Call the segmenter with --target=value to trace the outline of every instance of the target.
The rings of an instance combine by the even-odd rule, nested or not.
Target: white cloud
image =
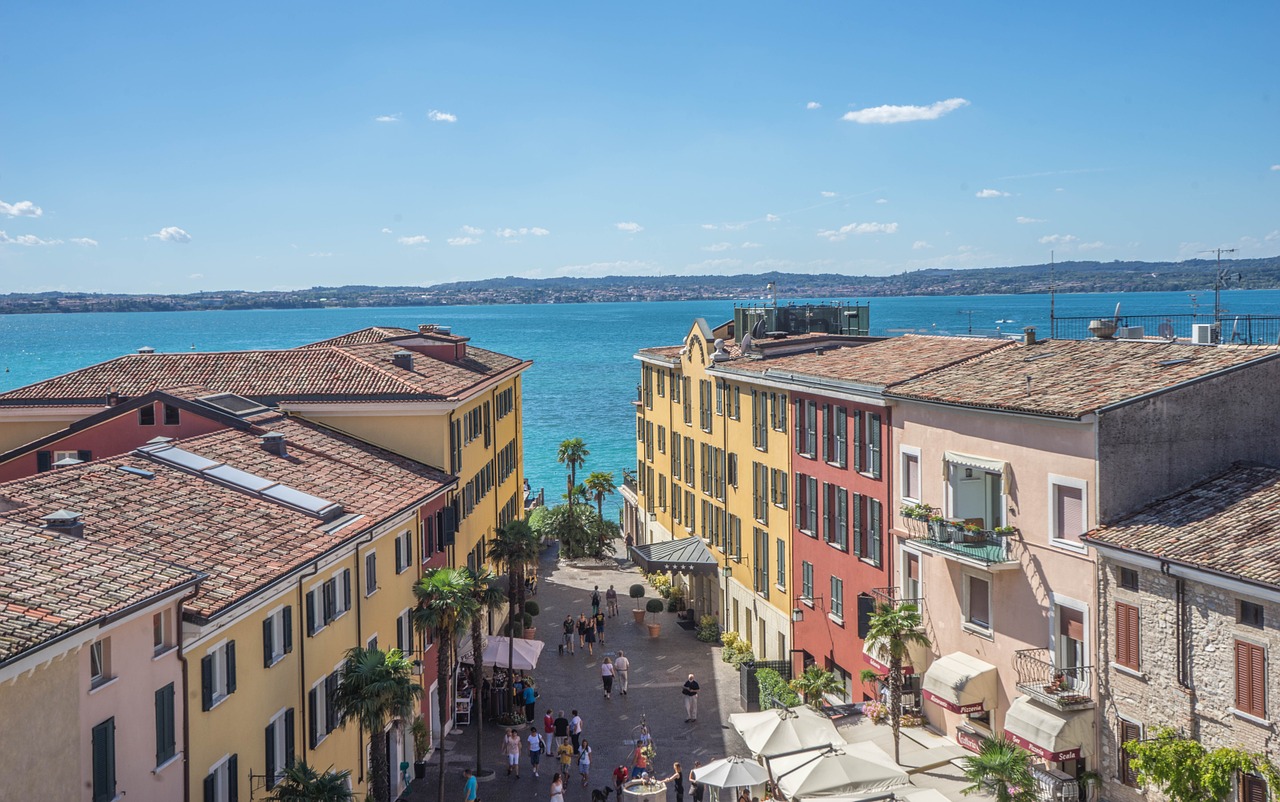
[[[412,236],[403,236],[398,238],[397,241],[399,244],[409,246],[426,244],[430,242],[429,238],[423,235],[416,235]]]
[[[540,227],[533,227],[528,230],[531,235],[540,237],[549,235],[550,231],[544,228]],[[519,230],[522,232],[525,230],[523,228]]]
[[[822,108],[821,104],[815,101],[811,101],[807,103],[805,108],[808,110],[816,110]]]
[[[918,240],[912,243],[912,249],[917,250],[929,249],[933,247],[931,244],[926,241],[922,240]]]
[[[837,193],[832,191],[821,191],[820,195],[825,198],[833,198],[837,196]]]
[[[849,234],[858,235],[882,233],[887,234],[895,233],[899,227],[897,222],[891,223],[851,223],[834,230],[821,230],[816,234],[833,242],[843,241]]]
[[[89,238],[72,238],[71,242],[78,245],[86,247],[96,247],[100,244],[96,240]]]
[[[522,227],[517,229],[509,228],[501,228],[493,231],[494,235],[506,239],[529,235],[538,237],[550,235],[549,230],[539,227]]]
[[[34,235],[27,234],[14,237],[9,237],[6,232],[0,230],[0,244],[13,244],[25,246],[44,246],[61,244],[62,240],[44,240]]]
[[[1047,220],[1043,219],[1021,216],[1015,217],[1017,224],[1038,224],[1047,222]]]
[[[314,258],[329,258],[333,256],[333,252],[313,252],[308,255],[309,257]]]
[[[188,232],[178,227],[171,226],[163,228],[155,234],[149,235],[148,238],[155,238],[163,241],[184,244],[189,243],[192,239]]]
[[[1082,243],[1077,247],[1082,251],[1090,251],[1106,247],[1104,242],[1099,241],[1088,243]]]
[[[29,201],[20,201],[12,204],[0,201],[0,214],[9,217],[38,217],[42,216],[43,212],[42,208]]]
[[[448,244],[452,246],[469,246],[479,244],[480,240],[469,237],[454,237],[447,240]]]
[[[925,106],[903,105],[886,105],[849,112],[842,116],[842,120],[865,124],[887,124],[937,119],[953,111],[968,105],[969,101],[962,98],[951,98]]]
[[[619,275],[657,275],[663,272],[659,266],[649,262],[639,261],[615,261],[573,265],[566,265],[555,270],[552,274],[559,276],[596,276]],[[525,274],[534,277],[543,275],[543,271],[535,270]]]
[[[975,192],[975,197],[985,199],[989,198],[1008,197],[1009,193],[993,189],[983,189],[976,193]]]
[[[765,219],[766,222],[777,222],[781,219],[779,216],[772,214],[766,214]]]
[[[433,109],[429,111],[427,116],[430,121],[437,122],[455,123],[458,119],[456,115],[449,113],[436,110]]]
[[[380,233],[385,234],[391,234],[394,232],[389,228],[385,227],[381,229]]]
[[[188,276],[189,279],[194,280],[204,279],[204,274],[200,273],[193,273]]]
[[[375,121],[381,123],[392,123],[401,121],[402,114],[398,113],[378,116],[374,118]]]
[[[723,272],[728,270],[741,268],[743,263],[741,259],[723,258],[721,259],[710,259],[697,263],[686,265],[685,272],[688,274],[696,274],[708,272],[712,273]]]
[[[633,234],[638,233],[644,230],[643,226],[635,222],[621,222],[615,223],[615,227],[620,231]]]
[[[702,248],[702,250],[712,252],[720,252],[732,248],[731,244],[727,242],[720,242]]]
[[[1270,168],[1271,171],[1280,171],[1280,164],[1273,164]]]
[[[1280,230],[1273,230],[1263,237],[1265,241],[1270,242],[1280,240]]]
[[[879,198],[874,202],[879,205],[884,205],[889,203],[889,200],[885,198]]]
[[[750,249],[762,247],[761,243],[748,241],[742,243],[739,247],[746,249]]]
[[[701,228],[704,230],[717,230],[718,226],[714,224],[701,224]]]
[[[464,234],[470,236],[478,236],[485,233],[483,229],[482,229],[467,225],[463,225],[459,230]]]
[[[1073,235],[1052,234],[1039,238],[1038,242],[1041,244],[1068,245],[1078,241],[1077,237]]]

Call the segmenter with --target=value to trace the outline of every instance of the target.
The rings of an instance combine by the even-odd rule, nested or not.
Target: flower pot
[[[642,609],[633,609],[632,611],[634,620],[636,624],[643,624],[644,622],[645,611]]]
[[[945,521],[928,521],[929,534],[933,539],[942,541],[945,540],[944,535],[946,531]]]
[[[531,640],[536,639],[536,627],[528,627],[524,629],[522,636],[523,639],[527,639]]]
[[[414,763],[414,780],[423,780],[426,778],[427,762],[424,760],[419,760]]]
[[[661,625],[656,623],[648,623],[647,626],[649,636],[655,638],[659,636],[661,629]]]

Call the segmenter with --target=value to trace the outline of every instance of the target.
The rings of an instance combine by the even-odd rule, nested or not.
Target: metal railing
[[[1020,650],[1015,652],[1014,668],[1017,679],[1016,686],[1020,692],[1063,710],[1089,708],[1095,704],[1090,694],[1093,669],[1088,666],[1057,666],[1048,648]]]
[[[873,588],[870,593],[877,605],[884,604],[895,608],[905,604],[914,604],[918,610],[923,611],[924,598],[911,598],[903,597],[901,589],[894,587],[887,587],[883,588]]]
[[[1230,344],[1256,344],[1273,345],[1280,344],[1280,315],[1233,314],[1224,311],[1216,320],[1212,312],[1202,313],[1159,314],[1145,315],[1124,314],[1117,317],[1113,313],[1088,316],[1052,317],[1050,323],[1050,337],[1056,339],[1089,339],[1095,335],[1088,328],[1093,321],[1112,322],[1118,327],[1142,327],[1144,337],[1191,339],[1194,324],[1216,324],[1215,341]]]
[[[992,565],[1014,561],[1011,546],[1012,539],[1010,535],[989,530],[968,531],[961,525],[953,521],[923,521],[907,517],[905,527],[906,537],[933,552],[987,565]]]

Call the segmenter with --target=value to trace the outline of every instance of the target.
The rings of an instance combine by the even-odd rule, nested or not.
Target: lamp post
[[[724,600],[722,610],[722,632],[728,631],[729,617],[728,618],[729,602],[729,582],[732,576],[732,568],[729,563],[728,553],[726,551],[725,558],[725,563],[721,570]]]

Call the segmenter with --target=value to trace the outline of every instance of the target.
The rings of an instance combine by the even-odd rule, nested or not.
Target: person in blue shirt
[[[526,681],[525,687],[522,692],[522,701],[525,707],[525,718],[529,721],[533,720],[535,713],[535,703],[538,695],[531,679]]]
[[[465,795],[464,802],[477,802],[477,780],[470,768],[463,771],[466,778],[465,789],[464,787]]]

